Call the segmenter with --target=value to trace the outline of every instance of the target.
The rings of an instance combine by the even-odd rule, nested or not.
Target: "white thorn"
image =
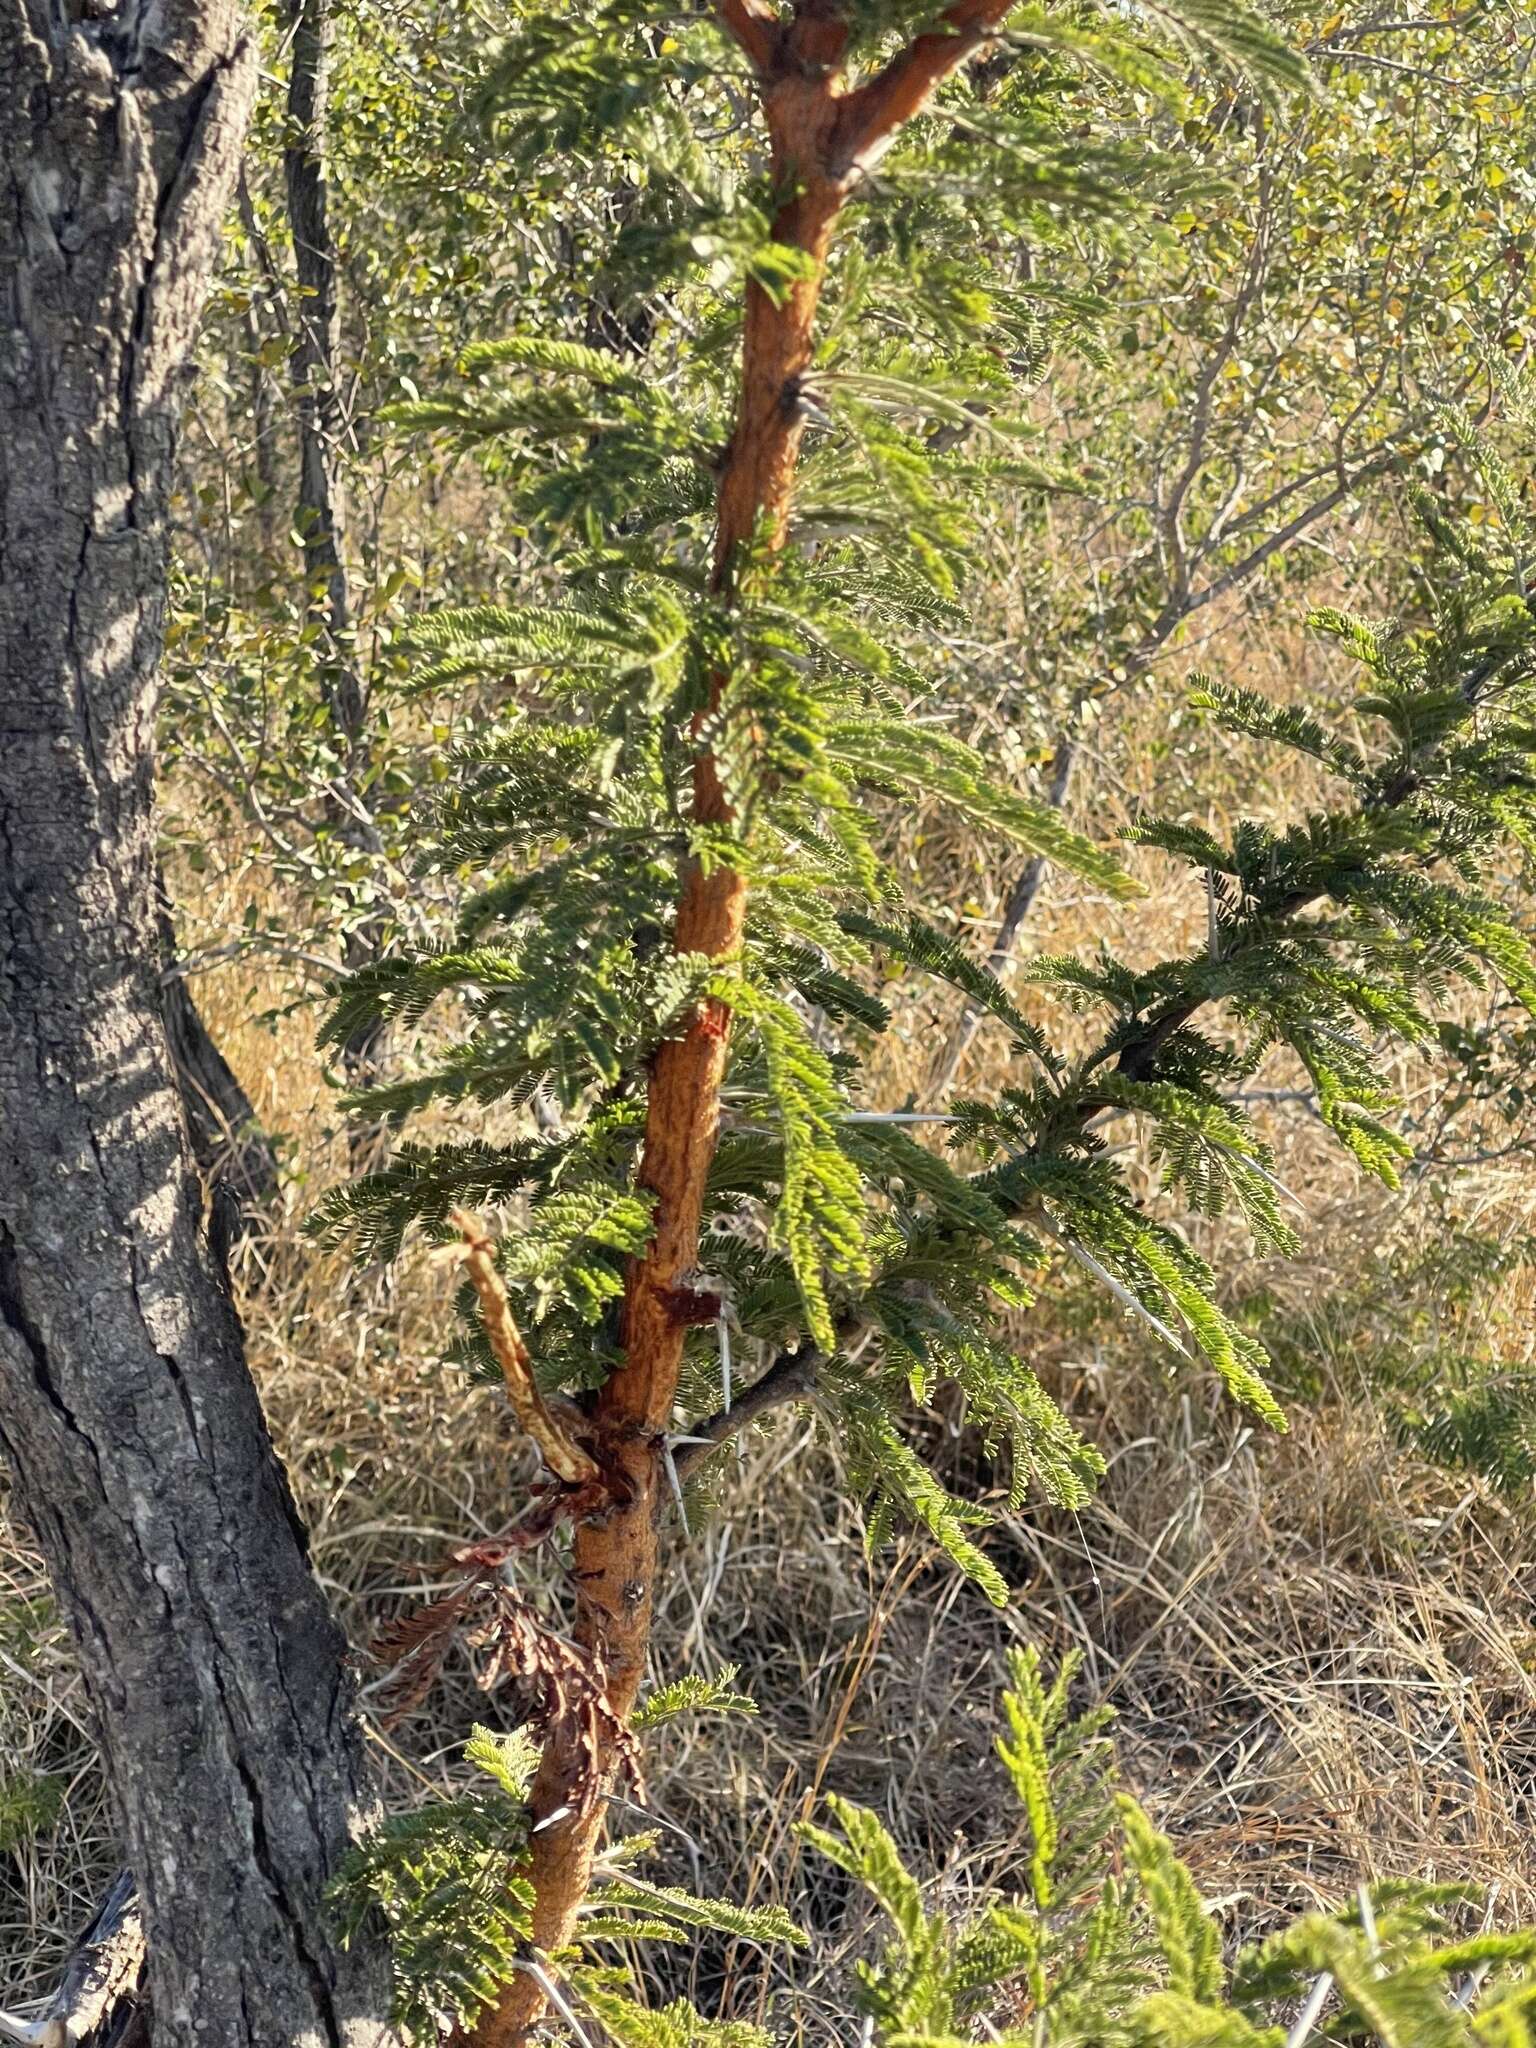
[[[1082,1245],[1047,1222],[1046,1227],[1073,1257],[1106,1286],[1123,1305],[1141,1319],[1182,1356],[1189,1359],[1190,1353],[1180,1338],[1113,1275]]]
[[[1286,2038],[1284,2048],[1304,2048],[1333,1985],[1332,1973],[1324,1972],[1315,1983],[1309,1996]]]
[[[1367,1886],[1362,1881],[1356,1889],[1362,1929],[1373,1958],[1379,1954],[1380,1944],[1373,1904]]]
[[[533,1977],[570,2028],[580,2048],[591,2048],[590,2039],[577,2020],[569,2004],[547,1971],[531,1958],[518,1958],[514,1966]]]
[[[1244,1168],[1263,1180],[1288,1201],[1304,1216],[1309,1215],[1305,1204],[1272,1172],[1248,1154],[1220,1140],[1213,1140],[1216,1146]]]
[[[844,1124],[901,1124],[950,1123],[960,1120],[956,1116],[946,1113],[914,1112],[849,1112],[838,1120]]]
[[[663,1439],[661,1453],[668,1480],[685,1534],[692,1537],[682,1488],[674,1457],[671,1443]]]
[[[732,1404],[732,1357],[728,1321],[723,1313],[716,1318],[716,1326],[720,1360],[722,1389],[722,1405],[724,1413],[729,1414]]]

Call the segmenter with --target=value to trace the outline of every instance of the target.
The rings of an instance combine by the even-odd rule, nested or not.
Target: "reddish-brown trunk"
[[[639,1181],[656,1195],[655,1236],[629,1274],[624,1311],[624,1363],[603,1387],[596,1405],[596,1436],[623,1500],[575,1529],[576,1635],[602,1661],[611,1704],[627,1718],[643,1677],[651,1626],[659,1527],[665,1499],[660,1450],[671,1420],[686,1329],[668,1298],[696,1265],[705,1184],[716,1146],[731,1015],[725,1003],[710,1000],[694,1013],[681,1035],[663,1042],[653,1061]],[[787,531],[795,464],[804,425],[798,381],[809,366],[826,252],[843,194],[829,180],[802,175],[800,192],[783,206],[775,225],[776,240],[807,250],[816,268],[778,304],[757,285],[749,286],[738,415],[717,509],[716,586],[727,592],[738,550],[756,536],[776,549]],[[568,1944],[590,1883],[604,1808],[576,1797],[586,1759],[550,1743],[531,1793],[535,1821],[571,1805],[573,1817],[534,1834],[529,1872],[535,1889],[534,1940],[546,1953]],[[734,869],[692,866],[687,873],[672,936],[675,950],[727,962],[740,952],[746,905],[746,882]],[[539,2016],[545,2000],[535,1979],[519,1976],[475,2030],[476,2048],[511,2048]],[[694,767],[693,816],[702,824],[729,824],[732,814],[712,757],[703,752]],[[798,160],[788,140],[778,150],[786,179]]]
[[[847,194],[899,121],[918,110],[938,82],[1005,11],[1011,0],[957,0],[940,32],[924,38],[856,95],[843,95],[841,67],[847,36],[838,0],[800,0],[792,26],[782,29],[757,0],[727,0],[721,13],[755,63],[773,152],[774,189],[786,195],[774,221],[774,240],[805,252],[808,272],[780,302],[754,283],[747,288],[740,398],[718,502],[714,572],[716,589],[728,598],[741,551],[750,542],[776,551],[785,541],[805,414],[803,380],[812,363],[816,317],[832,235]],[[731,1017],[728,1005],[712,999],[694,1013],[681,1035],[662,1043],[653,1062],[639,1181],[656,1195],[655,1235],[628,1275],[624,1313],[624,1361],[597,1397],[595,1438],[613,1483],[614,1505],[575,1528],[576,1635],[602,1666],[612,1707],[627,1719],[642,1681],[650,1636],[660,1521],[666,1497],[660,1469],[687,1331],[674,1298],[696,1264],[706,1180],[715,1151]],[[569,1944],[591,1881],[604,1804],[580,1796],[590,1759],[552,1739],[546,1749],[530,1797],[536,1824],[570,1807],[571,1815],[534,1832],[528,1869],[535,1893],[533,1940],[546,1953]],[[692,866],[685,877],[673,934],[675,950],[727,963],[740,952],[746,907],[746,882],[734,869]],[[475,2027],[473,2048],[515,2048],[544,2010],[544,1994],[532,1976],[520,1976]],[[712,758],[706,751],[694,763],[693,815],[701,825],[729,825],[733,814]]]

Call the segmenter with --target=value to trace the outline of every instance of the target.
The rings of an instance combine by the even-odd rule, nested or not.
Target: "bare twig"
[[[689,1438],[679,1443],[674,1452],[675,1471],[684,1480],[705,1460],[744,1429],[775,1408],[814,1397],[822,1355],[814,1351],[782,1353],[753,1386],[737,1392],[731,1405],[692,1427]]]

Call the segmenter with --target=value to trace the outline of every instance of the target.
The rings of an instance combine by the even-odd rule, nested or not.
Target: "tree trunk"
[[[330,224],[326,167],[330,54],[333,35],[329,0],[289,0],[288,21],[292,42],[284,165],[287,204],[299,290],[292,368],[298,404],[300,456],[298,511],[309,597],[327,624],[325,693],[339,735],[349,751],[365,741],[366,702],[354,644],[350,593],[345,565],[346,503],[342,451],[347,429],[339,382],[341,334],[337,259]]]
[[[45,0],[0,0],[0,464],[0,1440],[76,1639],[146,1913],[156,2043],[370,2048],[390,2038],[383,1956],[338,1953],[325,1932],[322,1895],[365,1805],[339,1631],[307,1567],[304,1539],[244,1361],[240,1329],[205,1231],[162,1018],[152,810],[152,752],[177,404],[255,81],[255,52],[228,0],[188,0],[173,9],[128,5],[87,22]]]
[[[806,414],[800,383],[813,362],[816,317],[831,243],[842,208],[904,121],[923,108],[938,83],[983,40],[1012,0],[955,0],[934,32],[917,38],[883,70],[850,91],[842,67],[849,31],[840,0],[798,0],[790,22],[767,0],[717,0],[719,13],[754,64],[772,155],[771,187],[786,196],[773,221],[773,240],[805,253],[807,267],[781,299],[747,285],[740,394],[717,504],[713,588],[728,603],[741,551],[756,535],[773,552],[785,544]],[[592,1429],[605,1471],[617,1478],[611,1503],[575,1527],[573,1549],[577,1640],[592,1653],[619,1721],[628,1719],[643,1677],[651,1630],[664,1487],[660,1467],[676,1397],[687,1323],[679,1301],[696,1260],[706,1183],[716,1146],[732,1012],[713,998],[695,1012],[681,1035],[664,1040],[652,1061],[639,1183],[656,1196],[653,1240],[628,1272],[624,1306],[624,1359],[597,1396]],[[587,1751],[551,1735],[532,1788],[533,1937],[545,1952],[569,1944],[590,1882],[605,1809],[602,1800],[584,1796],[591,1767]],[[685,876],[673,933],[675,950],[727,962],[740,950],[746,911],[746,879],[730,865],[693,865]],[[526,1973],[512,1983],[474,2029],[475,2048],[514,2048],[539,2018],[546,1997],[537,1979]],[[699,752],[693,770],[693,817],[701,825],[729,825],[733,818],[712,754]],[[717,678],[710,709],[719,710],[721,682]]]

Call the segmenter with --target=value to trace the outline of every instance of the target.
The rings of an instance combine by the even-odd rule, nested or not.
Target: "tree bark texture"
[[[163,1021],[152,807],[153,732],[178,400],[255,83],[255,50],[229,0],[129,1],[83,21],[49,0],[0,0],[0,781],[0,1440],[80,1653],[145,1910],[156,2043],[367,2048],[391,2039],[382,1956],[338,1953],[326,1936],[322,1894],[366,1806],[339,1631],[307,1566],[303,1533],[266,1430],[223,1275],[208,1243]]]

